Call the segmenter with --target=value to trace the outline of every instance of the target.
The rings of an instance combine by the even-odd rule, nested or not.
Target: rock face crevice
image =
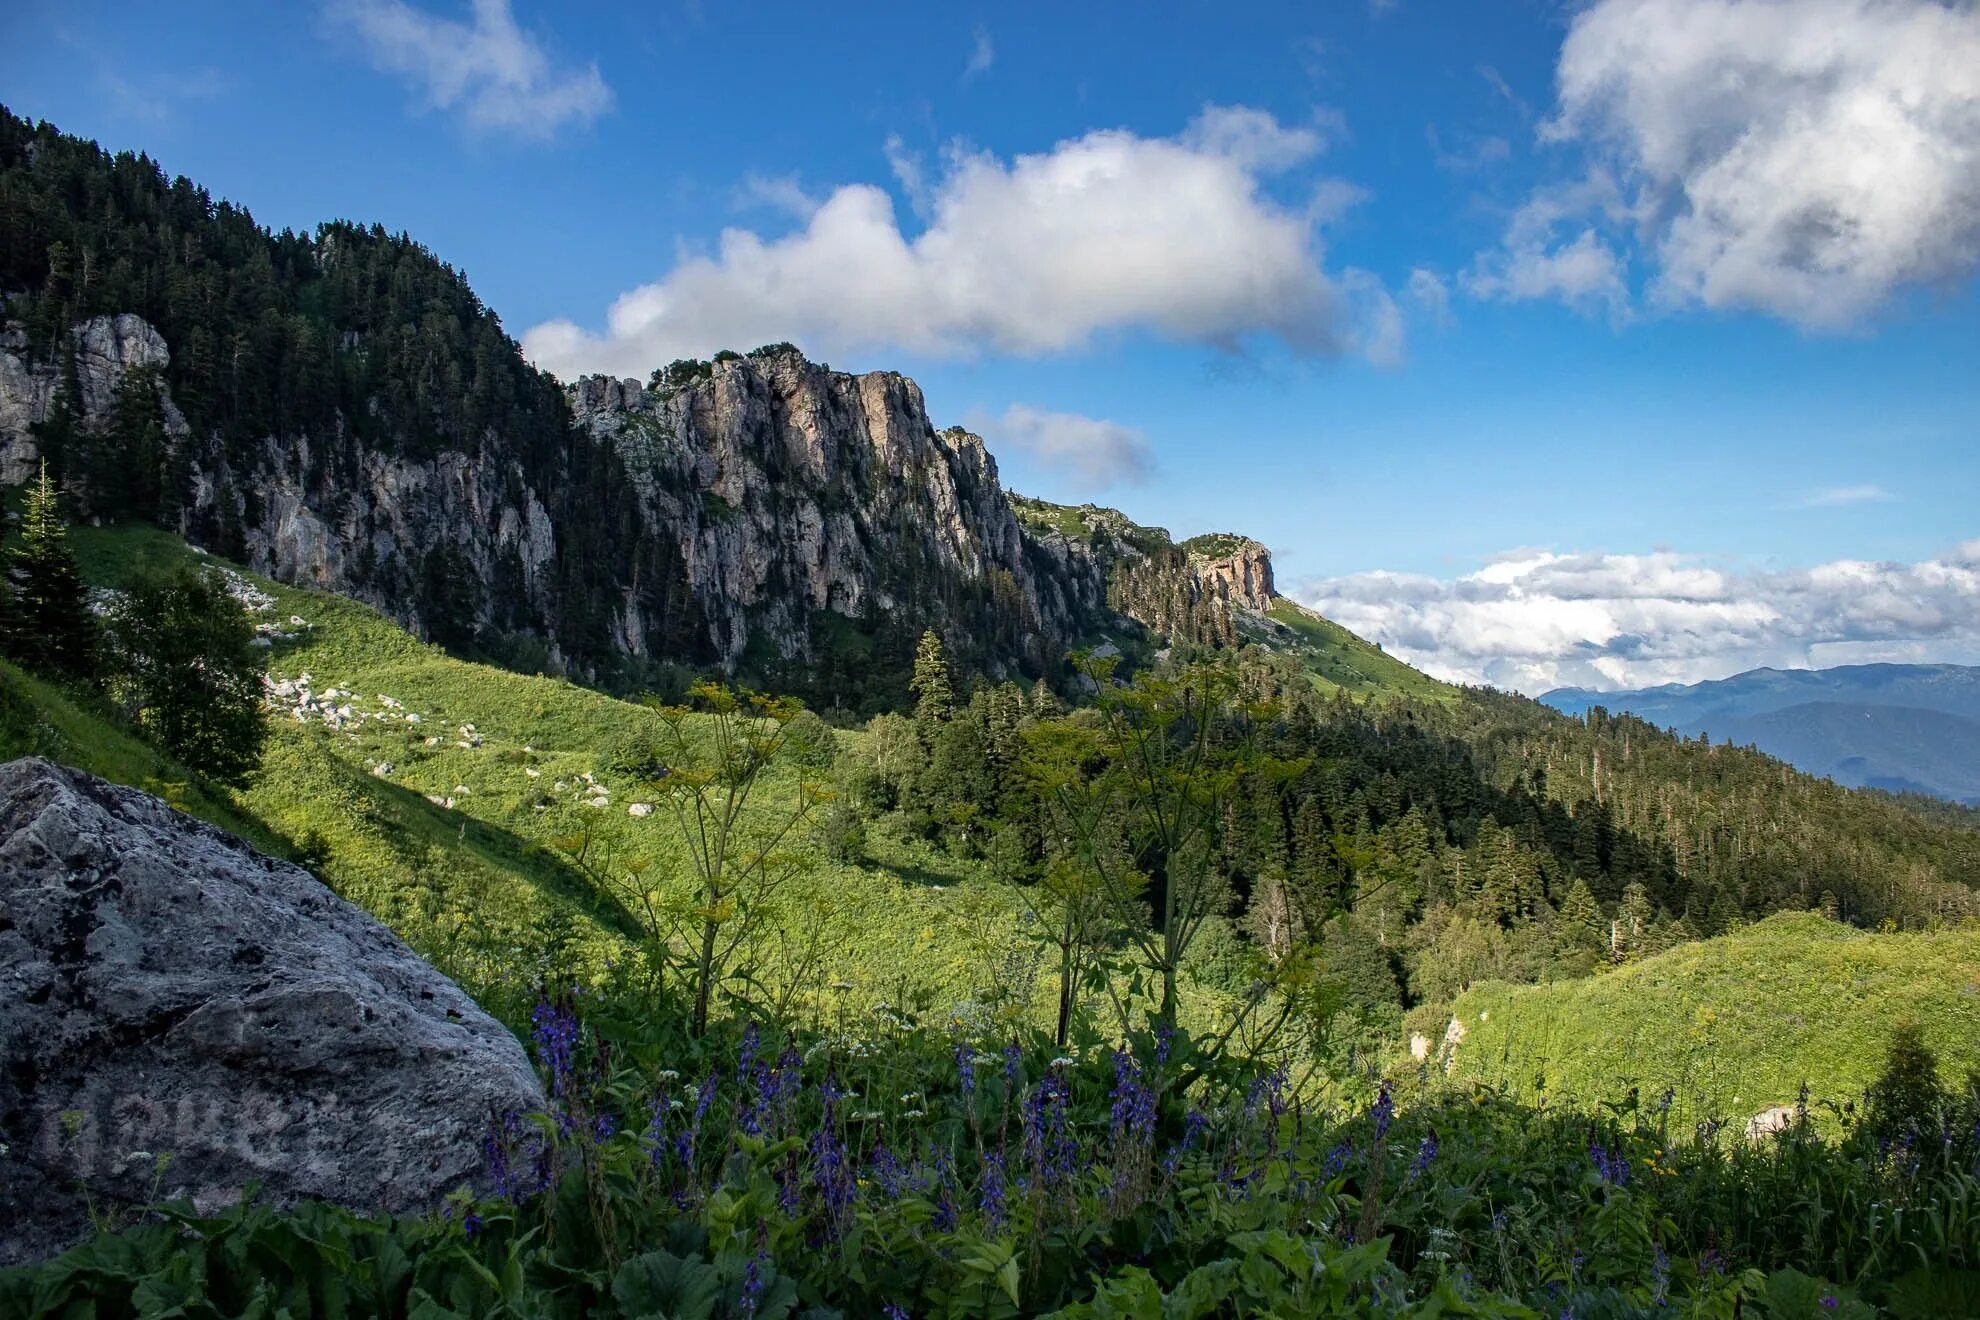
[[[393,934],[298,867],[275,860],[147,795],[38,758],[0,765],[0,1144],[0,1264],[48,1255],[89,1234],[84,1188],[99,1209],[152,1198],[188,1197],[204,1212],[232,1203],[252,1181],[276,1204],[313,1196],[368,1209],[417,1210],[482,1177],[480,1143],[493,1114],[544,1109],[547,1103],[520,1043]]]

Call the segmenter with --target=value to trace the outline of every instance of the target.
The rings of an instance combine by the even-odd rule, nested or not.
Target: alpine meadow
[[[1460,1316],[1563,1320],[1980,1317],[1980,820],[1964,734],[1979,686],[1980,12],[1969,0],[1653,0],[1008,12],[653,9],[412,0],[120,10],[88,0],[0,21],[0,667],[0,1317],[620,1317],[671,1320]]]

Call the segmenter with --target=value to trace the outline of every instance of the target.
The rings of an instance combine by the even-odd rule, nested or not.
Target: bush
[[[227,783],[242,784],[259,765],[267,732],[260,710],[261,664],[248,618],[221,574],[182,566],[168,573],[144,573],[131,580],[111,611],[109,627],[115,673],[112,688],[144,735],[189,768]]]

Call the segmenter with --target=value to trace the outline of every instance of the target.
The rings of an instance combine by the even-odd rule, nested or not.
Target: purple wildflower
[[[1163,1170],[1165,1174],[1173,1174],[1179,1166],[1184,1155],[1195,1148],[1207,1129],[1209,1117],[1199,1108],[1192,1106],[1186,1116],[1184,1132],[1181,1137],[1165,1156],[1163,1160]]]
[[[641,1137],[641,1143],[647,1149],[650,1162],[656,1170],[663,1164],[667,1148],[666,1131],[666,1121],[670,1103],[664,1095],[656,1095],[649,1103],[649,1121]]]
[[[1007,1222],[1005,1172],[1003,1156],[992,1151],[984,1156],[979,1187],[979,1204],[991,1233],[1001,1233]]]
[[[1393,1097],[1388,1087],[1384,1085],[1380,1089],[1377,1100],[1372,1110],[1374,1122],[1374,1140],[1379,1143],[1385,1139],[1394,1116],[1395,1108]]]
[[[814,1178],[823,1199],[828,1229],[835,1237],[843,1224],[855,1191],[855,1180],[838,1133],[836,1118],[837,1103],[845,1094],[838,1086],[836,1078],[828,1074],[820,1089],[824,1103],[819,1128],[811,1144],[814,1166]]]
[[[936,1202],[933,1222],[938,1231],[953,1232],[959,1221],[959,1214],[955,1202],[952,1168],[946,1152],[937,1154],[936,1171]]]
[[[1430,1166],[1438,1154],[1439,1145],[1435,1131],[1430,1131],[1422,1138],[1416,1157],[1411,1166],[1410,1174],[1412,1178],[1422,1175]]]
[[[767,1252],[760,1248],[751,1258],[746,1267],[739,1303],[739,1311],[744,1320],[752,1320],[756,1314],[768,1282],[762,1270],[768,1262]]]
[[[1152,1090],[1144,1083],[1139,1066],[1132,1056],[1124,1051],[1116,1051],[1114,1056],[1116,1081],[1112,1094],[1112,1131],[1116,1139],[1126,1136],[1145,1141],[1152,1135],[1155,1116],[1155,1099]]]
[[[462,1223],[463,1232],[470,1241],[476,1239],[484,1228],[484,1219],[475,1211],[471,1209],[465,1214]]]
[[[899,1160],[883,1142],[875,1148],[869,1160],[870,1177],[873,1183],[888,1200],[898,1199],[909,1185],[907,1175]]]
[[[551,1074],[553,1094],[561,1096],[567,1092],[572,1075],[574,1051],[580,1029],[574,1011],[566,1005],[554,1003],[546,998],[532,1012],[533,1038],[537,1046],[539,1059]]]
[[[1002,1054],[1004,1066],[1003,1077],[1007,1096],[1015,1095],[1019,1079],[1023,1056],[1022,1046],[1016,1037],[1011,1040],[1004,1048]]]
[[[958,1072],[961,1092],[965,1098],[975,1096],[976,1082],[973,1047],[966,1041],[958,1040],[954,1047],[954,1055]]]

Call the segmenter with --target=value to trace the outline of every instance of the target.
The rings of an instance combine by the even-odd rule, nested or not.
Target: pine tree
[[[914,716],[916,730],[924,747],[933,749],[940,727],[952,718],[954,711],[954,694],[946,654],[939,636],[932,629],[924,632],[917,649],[911,687],[917,698]]]
[[[43,461],[38,479],[28,490],[19,544],[9,550],[5,561],[12,596],[4,633],[0,635],[0,650],[32,671],[60,678],[85,681],[97,675],[99,631],[60,516],[59,495]]]
[[[1558,940],[1564,948],[1599,948],[1602,942],[1605,924],[1601,910],[1586,880],[1578,876],[1560,904],[1557,928]]]

